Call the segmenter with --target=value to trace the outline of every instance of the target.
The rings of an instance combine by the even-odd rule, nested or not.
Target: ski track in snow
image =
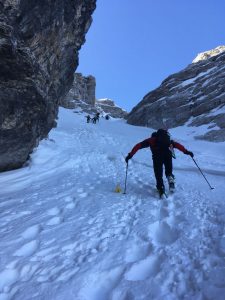
[[[177,191],[166,199],[157,200],[154,177],[151,170],[135,163],[129,163],[127,195],[114,193],[115,185],[124,182],[125,168],[121,148],[125,153],[129,151],[125,133],[120,135],[119,124],[116,132],[109,132],[114,124],[101,121],[97,125],[87,124],[80,117],[80,123],[76,122],[72,128],[59,126],[52,134],[54,141],[44,141],[43,145],[49,152],[43,154],[34,153],[33,167],[7,173],[7,181],[3,174],[0,179],[5,185],[0,202],[1,215],[0,232],[0,300],[19,299],[72,299],[87,300],[180,299],[224,299],[225,291],[225,211],[220,192],[213,199],[204,188],[204,181],[196,189],[195,182],[198,177],[197,171],[184,185],[185,173],[177,183]],[[71,112],[67,115],[74,117]],[[111,127],[107,129],[109,123]]]

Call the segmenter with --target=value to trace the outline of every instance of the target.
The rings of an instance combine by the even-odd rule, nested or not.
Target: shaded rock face
[[[57,115],[59,101],[64,98],[72,85],[74,72],[78,64],[78,52],[85,39],[85,35],[92,21],[91,15],[95,8],[95,0],[16,0],[0,0],[0,171],[17,168],[23,165],[32,150],[37,144],[40,139],[44,138],[55,124],[55,119]]]
[[[71,109],[78,107],[76,106],[81,103],[81,101],[87,104],[94,106],[95,104],[95,94],[96,82],[95,77],[94,77],[90,75],[86,77],[84,76],[80,73],[75,73],[74,75],[74,79],[72,87],[66,97],[60,101],[60,105],[63,107]]]
[[[225,49],[219,54],[210,56],[207,52],[207,57],[195,63],[190,64],[187,68],[177,73],[170,76],[156,89],[147,94],[143,99],[131,112],[128,116],[128,123],[134,125],[145,126],[153,128],[159,128],[164,127],[168,128],[180,126],[186,124],[190,126],[198,126],[207,124],[209,131],[203,136],[198,138],[214,141],[225,141],[225,78]]]
[[[115,105],[114,101],[106,98],[107,99],[100,99],[96,101],[96,106],[101,112],[101,109],[105,113],[114,118],[126,118],[127,114],[127,112],[121,108]]]

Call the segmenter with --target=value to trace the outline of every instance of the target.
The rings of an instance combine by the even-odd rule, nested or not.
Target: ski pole
[[[126,170],[125,183],[124,193],[122,194],[126,194],[126,190],[127,180],[128,166],[128,162],[126,165]]]
[[[192,158],[195,164],[201,173],[204,178],[208,184],[211,190],[215,188],[213,187],[212,187],[206,178],[202,171],[193,157]]]

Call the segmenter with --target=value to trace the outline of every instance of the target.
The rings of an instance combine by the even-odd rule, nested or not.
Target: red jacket
[[[139,150],[143,148],[151,147],[150,148],[153,154],[155,153],[155,154],[160,151],[158,146],[157,145],[157,139],[156,137],[152,137],[147,139],[139,143],[134,146],[130,153],[130,157],[131,157]],[[184,153],[188,152],[187,151],[187,149],[182,145],[172,140],[171,139],[171,144],[173,148],[176,148]]]

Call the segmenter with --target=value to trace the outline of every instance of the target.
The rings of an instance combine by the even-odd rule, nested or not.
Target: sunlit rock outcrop
[[[194,63],[204,60],[205,60],[209,58],[217,55],[225,51],[225,46],[219,46],[211,50],[203,52],[198,54],[196,58],[191,62]]]
[[[96,106],[105,113],[114,118],[126,118],[127,114],[127,112],[123,109],[115,104],[113,100],[105,98],[103,99],[98,99],[96,102]]]

